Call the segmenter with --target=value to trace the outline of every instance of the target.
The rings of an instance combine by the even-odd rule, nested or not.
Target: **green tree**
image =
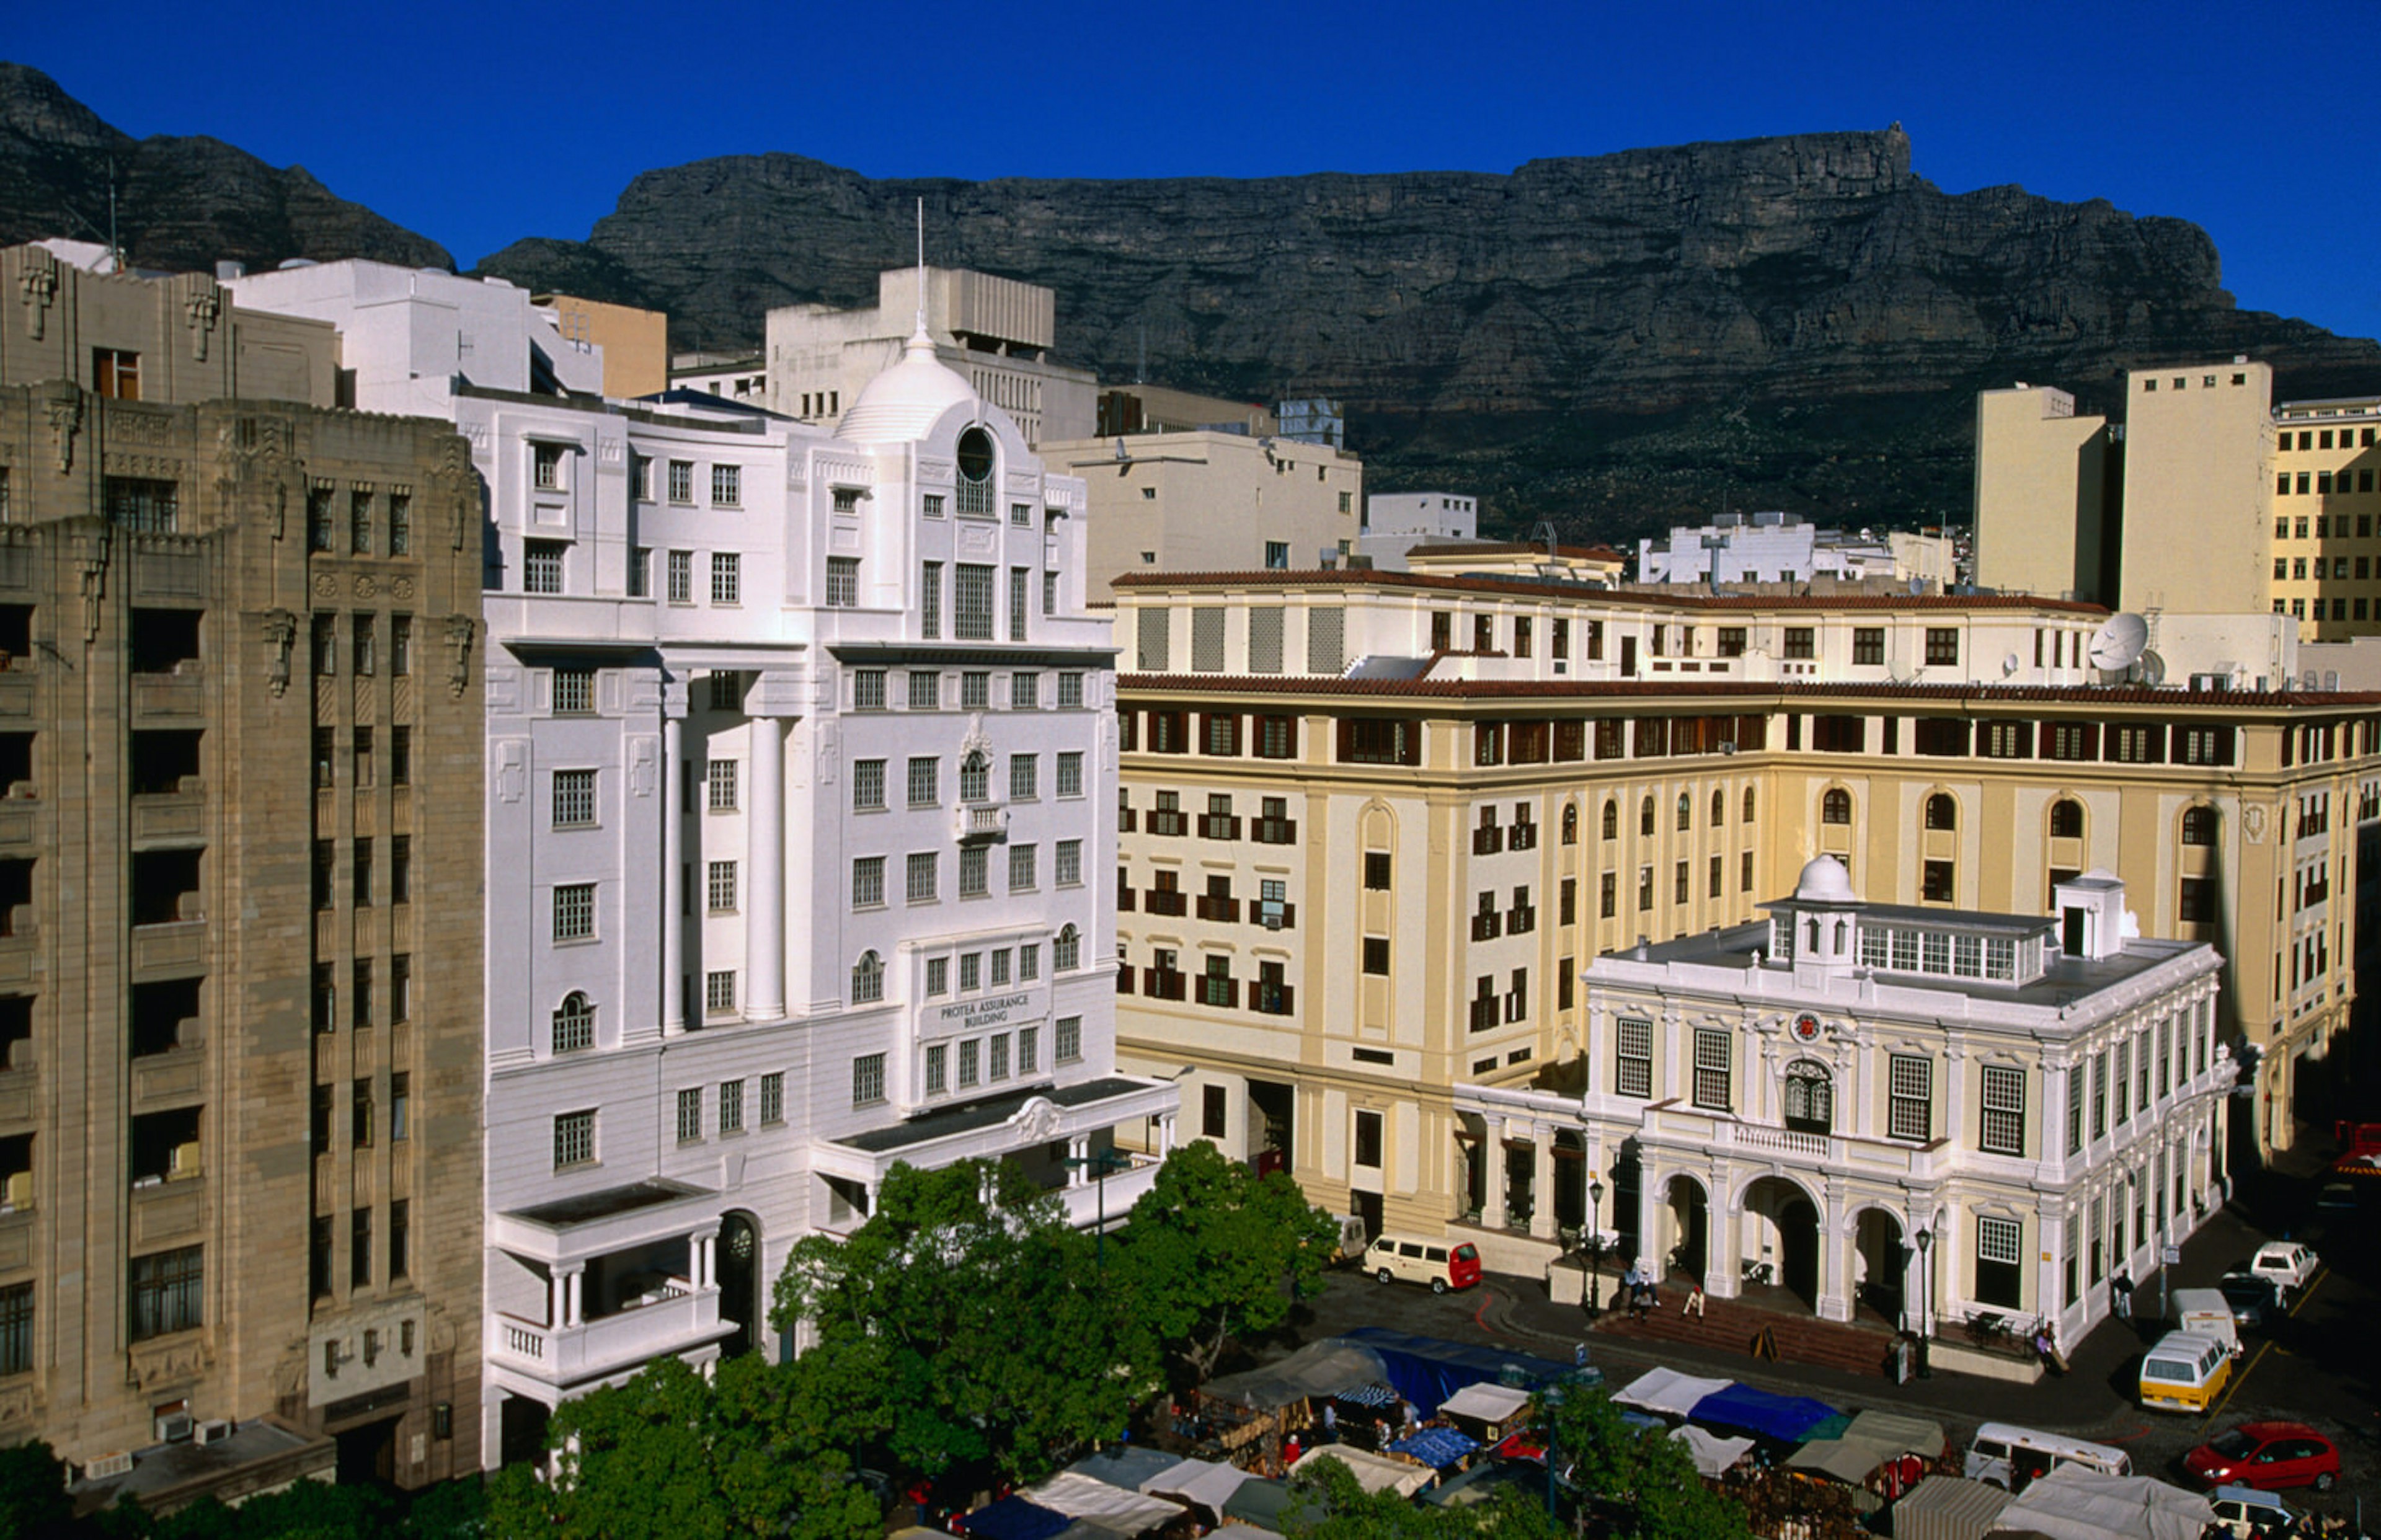
[[[525,1467],[507,1469],[491,1486],[487,1533],[496,1536],[596,1537],[652,1534],[710,1540],[743,1535],[788,1535],[801,1540],[869,1540],[882,1530],[874,1498],[852,1478],[847,1459],[805,1438],[811,1422],[788,1403],[806,1390],[808,1377],[748,1356],[721,1363],[709,1380],[676,1358],[658,1359],[627,1383],[563,1403],[549,1425],[549,1448],[560,1451],[557,1477],[540,1481]]]
[[[844,1241],[815,1235],[799,1241],[775,1288],[772,1324],[783,1331],[807,1323],[818,1339],[804,1358],[825,1385],[813,1404],[857,1438],[881,1440],[899,1465],[931,1474],[987,1464],[1016,1480],[1034,1479],[1093,1440],[1113,1436],[1157,1386],[1155,1338],[1095,1266],[1093,1242],[1068,1225],[1060,1204],[1008,1163],[973,1160],[927,1172],[896,1165],[880,1188],[875,1213]]]
[[[343,1540],[395,1534],[394,1505],[374,1488],[309,1480],[298,1482],[284,1489],[247,1499],[235,1509],[209,1496],[147,1524],[146,1533],[156,1540]]]
[[[64,1521],[71,1517],[72,1504],[67,1494],[66,1466],[45,1441],[32,1440],[0,1449],[0,1540],[15,1540],[44,1525]]]
[[[1261,1177],[1202,1140],[1180,1146],[1168,1156],[1149,1191],[1134,1205],[1117,1250],[1117,1266],[1142,1316],[1203,1380],[1211,1375],[1226,1346],[1235,1338],[1268,1330],[1286,1319],[1296,1301],[1318,1293],[1337,1237],[1337,1224],[1325,1211],[1309,1203],[1294,1180],[1280,1171]]]
[[[1686,1447],[1660,1428],[1642,1428],[1625,1422],[1605,1390],[1573,1388],[1551,1410],[1559,1462],[1569,1485],[1609,1518],[1611,1533],[1620,1540],[1748,1540],[1752,1529],[1742,1505],[1711,1488],[1701,1477]],[[1550,1409],[1542,1399],[1537,1410],[1542,1425]]]
[[[1484,1505],[1446,1509],[1417,1504],[1392,1492],[1366,1493],[1345,1464],[1334,1460],[1302,1460],[1291,1482],[1292,1491],[1313,1507],[1291,1509],[1288,1532],[1293,1540],[1477,1540],[1491,1534],[1501,1540],[1558,1540],[1563,1533],[1547,1518],[1542,1502],[1534,1501],[1520,1488],[1506,1487]]]

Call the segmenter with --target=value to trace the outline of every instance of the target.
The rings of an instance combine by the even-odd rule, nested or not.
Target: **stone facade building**
[[[154,1507],[213,1489],[233,1497],[332,1466],[413,1486],[479,1468],[475,1403],[479,1375],[480,982],[481,909],[478,507],[463,441],[437,424],[275,403],[220,400],[187,407],[108,397],[58,381],[0,391],[0,1437],[44,1436],[78,1469],[84,1501],[137,1492]]]

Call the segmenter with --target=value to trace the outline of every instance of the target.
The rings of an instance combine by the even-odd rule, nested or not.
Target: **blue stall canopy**
[[[1701,1399],[1689,1415],[1693,1421],[1749,1432],[1783,1442],[1795,1443],[1847,1426],[1848,1419],[1837,1410],[1810,1398],[1775,1395],[1737,1382]],[[1832,1420],[1837,1427],[1832,1431],[1825,1426]]]
[[[1480,1447],[1477,1441],[1466,1435],[1450,1428],[1434,1427],[1423,1429],[1411,1436],[1396,1441],[1389,1446],[1390,1452],[1406,1456],[1434,1469],[1444,1470],[1455,1465],[1476,1451]]]
[[[1560,1380],[1582,1384],[1600,1383],[1600,1372],[1520,1352],[1509,1352],[1371,1326],[1353,1329],[1337,1340],[1361,1346],[1380,1357],[1391,1386],[1426,1417],[1434,1414],[1441,1403],[1466,1386],[1485,1381],[1504,1383],[1508,1376],[1527,1388]]]
[[[981,1540],[1049,1540],[1071,1525],[1073,1519],[1016,1495],[998,1500],[962,1517],[959,1522],[965,1534]]]

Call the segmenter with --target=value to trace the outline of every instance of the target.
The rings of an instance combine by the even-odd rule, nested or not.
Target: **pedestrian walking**
[[[2113,1314],[2120,1320],[2131,1320],[2131,1296],[2134,1286],[2127,1273],[2120,1271],[2112,1276],[2110,1286]]]

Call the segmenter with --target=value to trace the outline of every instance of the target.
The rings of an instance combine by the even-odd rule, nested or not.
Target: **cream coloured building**
[[[2228,1131],[2246,1149],[2289,1143],[2295,1112],[2321,1118],[2322,1061],[2351,1009],[2354,916],[2332,888],[2350,875],[2349,828],[2381,819],[2375,697],[2224,690],[2094,689],[2084,651],[2106,614],[2089,605],[2006,597],[1734,599],[1603,593],[1516,580],[1313,571],[1133,577],[1117,589],[1122,766],[1118,882],[1119,1061],[1154,1072],[1182,1069],[1187,1130],[1250,1158],[1276,1151],[1318,1201],[1394,1225],[1441,1225],[1472,1209],[1454,1094],[1461,1084],[1579,1092],[1589,1024],[1577,977],[1599,955],[1749,922],[1813,855],[1835,853],[1876,903],[2046,914],[2055,884],[2098,867],[2118,874],[2143,936],[2212,943],[2226,959],[2217,1037],[2254,1050],[2254,1091]],[[1544,1243],[1581,1219],[1580,1182],[1504,1228]]]
[[[1082,479],[1088,491],[1089,570],[1093,598],[1105,598],[1119,573],[1308,569],[1345,561],[1358,536],[1363,471],[1361,460],[1345,450],[1230,432],[1203,430],[1044,443],[1040,450],[1052,463]]]
[[[1056,295],[1047,288],[971,270],[902,267],[880,273],[878,304],[849,311],[814,303],[773,308],[766,315],[764,349],[765,405],[781,414],[830,424],[856,401],[867,382],[902,360],[905,343],[920,317],[934,342],[937,360],[963,377],[981,398],[1015,420],[1029,446],[1089,437],[1094,432],[1097,381],[1093,373],[1054,360]]]
[[[2068,392],[2033,385],[1984,392],[1977,398],[1976,581],[2000,591],[2086,597],[2129,610],[2282,613],[2301,621],[2303,641],[2333,641],[2381,631],[2381,549],[2373,528],[2381,509],[2381,397],[2274,403],[2270,366],[2241,361],[2131,371],[2126,377],[2123,419],[2078,414]]]
[[[2145,1277],[2224,1200],[2223,1103],[2235,1066],[2216,1038],[2219,957],[2206,944],[2128,935],[2125,885],[2097,871],[2057,886],[2048,917],[1862,902],[1839,862],[1821,855],[1754,922],[1597,958],[1583,972],[1586,1032],[1577,1093],[1459,1087],[1453,1101],[1466,1126],[1468,1198],[1489,1243],[1549,1180],[1550,1151],[1566,1139],[1590,1171],[1609,1177],[1612,1206],[1585,1219],[1626,1255],[1663,1260],[1724,1298],[1748,1282],[1775,1280],[1828,1319],[1850,1320],[1858,1308],[1928,1334],[1983,1312],[2026,1324],[2046,1320],[2071,1344],[2110,1312],[2113,1277]]]

